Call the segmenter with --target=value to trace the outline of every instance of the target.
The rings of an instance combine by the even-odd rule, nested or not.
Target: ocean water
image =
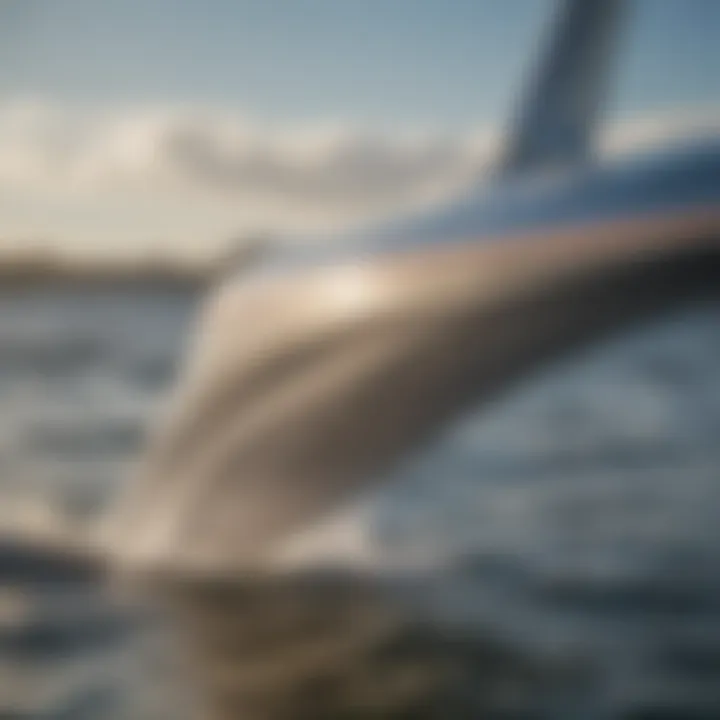
[[[0,610],[0,717],[69,719],[179,717],[171,702],[174,693],[158,693],[154,675],[145,668],[147,653],[139,651],[135,618],[123,607],[117,607],[98,585],[44,566],[12,551],[13,536],[61,543],[85,532],[132,473],[148,427],[160,408],[163,392],[172,381],[198,295],[185,287],[133,286],[70,288],[65,285],[0,291],[0,548]],[[162,695],[160,715],[153,708]],[[149,692],[147,676],[155,689]]]
[[[467,417],[401,469],[373,504],[372,523],[363,525],[379,555],[402,563],[435,555],[446,570],[413,599],[449,622],[491,630],[521,654],[583,666],[586,679],[576,717],[659,718],[720,718],[720,305],[708,305],[676,314],[598,345],[537,373],[491,408]],[[199,292],[177,286],[125,286],[78,288],[63,286],[0,290],[0,547],[18,536],[71,536],[93,522],[132,472],[148,428],[160,410],[190,330]],[[160,690],[146,664],[156,662],[142,647],[136,619],[110,601],[94,583],[47,576],[42,569],[21,569],[0,551],[0,718],[179,718],[173,690]]]

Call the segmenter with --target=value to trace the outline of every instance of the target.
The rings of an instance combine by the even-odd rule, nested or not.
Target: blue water
[[[454,568],[438,583],[453,591],[419,598],[451,621],[489,626],[522,649],[582,664],[593,679],[582,707],[602,717],[720,717],[720,305],[680,313],[629,333],[538,373],[484,414],[466,418],[401,471],[383,495],[374,524],[379,548],[393,556],[435,553],[454,558]],[[0,528],[58,525],[71,531],[96,518],[134,468],[147,428],[161,408],[165,390],[172,381],[198,298],[195,291],[151,286],[77,289],[57,288],[0,291]],[[147,678],[126,625],[93,588],[51,585],[38,578],[21,586],[3,580],[0,565],[0,718],[85,718],[177,717],[166,705],[148,712]]]

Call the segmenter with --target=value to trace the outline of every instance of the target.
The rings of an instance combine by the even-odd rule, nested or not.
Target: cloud
[[[701,110],[678,112],[668,112],[658,115],[627,118],[609,125],[601,136],[599,144],[601,154],[610,155],[618,155],[646,150],[669,143],[681,143],[701,136],[716,135],[720,130],[720,108],[712,107]]]
[[[229,113],[182,109],[133,108],[101,112],[42,103],[8,102],[0,105],[0,189],[80,204],[121,196],[124,209],[153,200],[164,209],[176,205],[179,223],[189,204],[221,212],[225,218],[237,217],[237,224],[280,230],[325,226],[367,217],[455,192],[484,173],[502,147],[502,138],[490,128],[451,134],[401,128],[378,130],[334,124],[272,126]],[[616,153],[720,127],[718,111],[689,115],[639,118],[612,125],[600,142],[604,152]]]
[[[486,167],[494,146],[492,133],[471,133],[461,136],[405,131],[375,132],[344,126],[267,127],[235,117],[201,112],[136,110],[110,115],[84,116],[80,113],[37,104],[17,103],[0,106],[0,184],[76,193],[143,191],[173,195],[202,195],[222,202],[251,200],[269,206],[315,208],[321,212],[361,213],[466,183]]]

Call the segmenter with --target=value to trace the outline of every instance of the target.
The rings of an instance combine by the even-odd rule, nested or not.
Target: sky
[[[555,3],[551,0],[125,0],[5,0],[0,5],[0,241],[5,249],[36,243],[82,252],[202,252],[238,234],[331,226],[460,187],[486,164],[533,59]],[[634,0],[608,105],[608,121],[616,138],[660,135],[685,123],[705,122],[720,105],[720,2],[716,0]]]

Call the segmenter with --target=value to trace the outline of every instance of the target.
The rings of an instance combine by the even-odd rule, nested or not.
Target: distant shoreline
[[[168,287],[199,289],[207,285],[215,274],[210,270],[166,272],[149,269],[128,270],[106,269],[34,271],[0,266],[0,289],[18,289],[53,286],[62,286],[135,287],[139,286]]]
[[[211,260],[192,262],[160,257],[154,257],[120,260],[93,260],[76,258],[42,252],[0,256],[0,288],[56,285],[139,286],[154,286],[192,288],[201,288],[228,269],[236,270],[253,263],[267,248],[267,243],[263,239],[237,245],[229,252]]]

